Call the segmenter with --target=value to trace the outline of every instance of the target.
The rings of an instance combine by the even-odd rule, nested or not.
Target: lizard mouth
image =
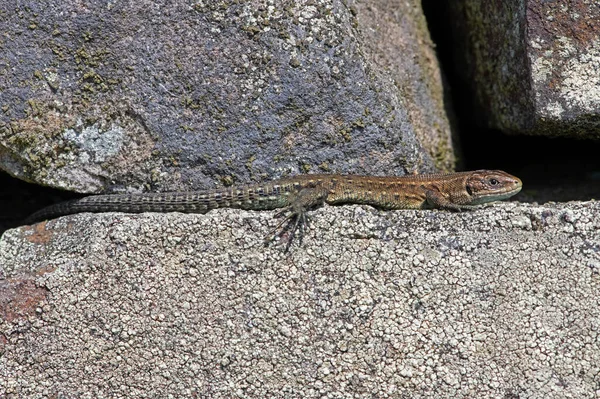
[[[491,197],[498,197],[499,199],[503,199],[511,197],[515,195],[519,192],[521,191],[521,187],[515,187],[514,189],[501,193],[491,193],[486,195],[486,197],[490,198]]]

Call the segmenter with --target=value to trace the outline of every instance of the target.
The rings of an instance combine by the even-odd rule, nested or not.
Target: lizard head
[[[471,198],[471,204],[479,204],[506,199],[518,193],[522,187],[522,183],[520,179],[505,172],[498,170],[479,170],[471,173],[466,182],[466,190]]]

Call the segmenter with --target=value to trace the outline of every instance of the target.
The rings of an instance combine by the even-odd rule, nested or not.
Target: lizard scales
[[[83,212],[124,212],[129,213],[162,212],[204,213],[217,208],[238,208],[250,210],[270,210],[285,207],[289,212],[287,218],[303,218],[305,211],[325,203],[332,204],[354,203],[371,205],[383,209],[412,209],[435,208],[458,210],[470,208],[475,205],[509,198],[520,191],[522,184],[518,178],[502,171],[494,170],[478,170],[478,171],[437,174],[411,175],[397,177],[391,176],[374,176],[323,174],[300,175],[261,183],[236,186],[220,189],[190,192],[96,195],[73,200],[49,206],[31,215],[26,222],[30,223],[65,215]]]

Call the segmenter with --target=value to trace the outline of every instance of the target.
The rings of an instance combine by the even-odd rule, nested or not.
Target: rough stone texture
[[[474,116],[480,123],[509,132],[558,136],[574,136],[580,138],[600,138],[600,35],[600,8],[595,0],[576,0],[567,2],[536,0],[520,0],[485,2],[474,0],[451,2],[452,16],[454,20],[459,62],[459,70],[463,72],[464,79],[471,84],[476,100]]]
[[[299,1],[227,1],[45,2],[0,0],[0,167],[22,179],[82,192],[165,191],[201,188],[313,171],[396,174],[454,168],[448,121],[444,113],[439,73],[419,1],[377,1],[364,4],[335,0]]]
[[[376,398],[592,398],[600,395],[600,306],[600,202],[536,205],[498,204],[472,212],[408,211],[380,212],[365,206],[325,207],[312,213],[312,225],[302,245],[285,254],[278,245],[263,247],[262,239],[275,224],[271,212],[219,210],[203,215],[161,214],[125,215],[121,214],[77,215],[5,232],[0,242],[0,263],[3,275],[0,286],[0,396],[8,398],[75,397],[114,398],[131,397]]]

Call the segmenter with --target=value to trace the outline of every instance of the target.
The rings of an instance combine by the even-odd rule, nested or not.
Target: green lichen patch
[[[66,143],[61,141],[60,137],[63,131],[75,125],[75,121],[47,104],[32,99],[28,101],[30,107],[25,118],[11,121],[0,133],[0,143],[4,149],[20,162],[23,168],[22,172],[25,179],[32,181],[38,181],[46,177],[49,169],[64,166],[64,160],[61,160],[59,155],[74,150]]]

